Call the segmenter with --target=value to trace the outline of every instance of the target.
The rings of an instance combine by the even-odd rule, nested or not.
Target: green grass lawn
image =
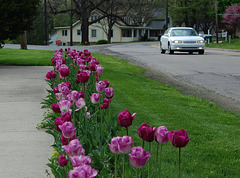
[[[182,172],[182,177],[238,177],[240,174],[240,136],[239,132],[240,120],[240,116],[231,112],[220,109],[217,105],[196,97],[181,94],[177,89],[172,87],[147,78],[142,75],[146,70],[130,64],[125,60],[101,54],[92,54],[97,58],[104,67],[104,71],[101,78],[110,81],[110,86],[114,88],[114,96],[112,100],[111,111],[117,116],[120,111],[127,109],[132,113],[136,112],[137,114],[132,126],[129,129],[129,133],[133,138],[134,142],[134,146],[141,146],[143,141],[138,137],[136,127],[141,125],[144,122],[152,126],[158,127],[162,125],[166,126],[169,130],[175,130],[184,129],[189,133],[190,140],[187,146],[182,149],[182,160],[181,164]],[[2,49],[0,52],[0,64],[37,65],[37,64],[48,65],[53,53],[52,51],[46,51]],[[178,173],[178,150],[169,143],[163,146],[162,165],[162,177],[177,177]],[[151,150],[152,155],[151,160],[151,177],[157,177],[159,176],[156,170],[159,166],[155,160],[155,155],[157,144],[153,141]],[[123,129],[120,136],[124,136],[125,130]],[[148,145],[146,144],[144,149],[148,150]]]
[[[225,41],[225,39],[221,39],[220,37],[219,42],[221,43],[214,43],[214,42],[209,44],[208,45],[206,41],[206,47],[212,48],[216,48],[231,49],[236,49],[240,50],[240,38],[231,39],[231,43],[228,42],[230,41]]]

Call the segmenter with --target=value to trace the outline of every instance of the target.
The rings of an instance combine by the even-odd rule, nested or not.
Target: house
[[[141,40],[146,35],[147,39],[156,39],[156,29],[151,26],[145,26],[147,25],[139,26],[128,26],[122,22],[118,22],[113,25],[111,42],[124,42],[137,41]],[[89,42],[91,43],[95,43],[100,40],[107,40],[107,36],[106,32],[108,31],[107,26],[107,19],[102,19],[100,21],[89,26]],[[69,45],[70,41],[70,26],[65,26],[63,27],[55,27],[56,33],[57,33],[57,37],[56,41],[61,42],[61,45]],[[79,20],[72,25],[73,31],[73,44],[79,44],[81,41],[81,21]],[[89,20],[95,20],[98,16],[102,15],[96,11],[94,11],[91,16]],[[160,33],[164,25],[162,24],[157,29]],[[163,22],[161,21],[161,23],[165,23]],[[153,34],[152,38],[151,37]]]

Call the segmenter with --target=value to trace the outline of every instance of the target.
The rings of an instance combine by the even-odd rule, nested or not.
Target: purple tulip
[[[59,107],[62,113],[70,112],[69,111],[72,103],[70,101],[66,100],[60,100],[58,104],[59,104]]]
[[[83,149],[81,144],[79,140],[77,139],[73,139],[75,140],[70,141],[68,145],[62,146],[62,147],[65,151],[69,157],[84,155],[85,154],[85,150]]]
[[[93,178],[97,176],[98,172],[90,166],[88,165],[83,165],[85,166],[81,166],[74,168],[75,169],[69,171],[69,175],[68,173],[69,178]]]
[[[135,112],[132,116],[131,113],[127,110],[123,110],[125,111],[121,111],[118,116],[117,120],[119,125],[122,127],[128,127],[132,125],[132,121],[133,121],[136,115],[136,114]]]
[[[99,74],[103,73],[104,67],[103,69],[102,65],[96,65],[96,70]]]
[[[120,152],[121,153],[125,154],[131,151],[131,150],[133,143],[133,138],[128,136],[122,136],[124,137],[120,137],[119,141],[118,139],[119,148],[118,148]]]
[[[56,86],[53,90],[54,93],[58,93],[59,91],[57,87]]]
[[[63,112],[62,116],[65,120],[66,121],[71,121],[71,114],[68,112],[64,113]]]
[[[62,79],[66,77],[70,74],[70,71],[67,65],[63,64],[59,67],[60,80],[61,79]]]
[[[129,160],[131,165],[136,168],[141,168],[145,165],[147,161],[150,157],[151,156],[149,152],[147,152],[141,147],[133,147],[131,150],[131,154],[129,154]]]
[[[168,132],[169,134],[167,127],[163,126],[161,126],[157,128],[157,130],[156,134],[155,139],[158,143],[165,144],[167,143],[169,139],[168,138]]]
[[[67,86],[63,86],[61,89],[61,92],[63,96],[67,96],[70,92],[69,88]]]
[[[97,104],[98,103],[100,98],[100,94],[98,93],[93,93],[90,97],[90,99],[93,104]]]
[[[66,122],[59,126],[60,130],[61,128],[62,133],[65,138],[72,138],[74,136],[76,128],[74,128],[74,126],[72,122]]]
[[[80,97],[80,95],[81,95],[78,91],[74,90],[70,93],[70,98],[72,102],[76,102]]]
[[[104,91],[107,86],[105,81],[104,83],[103,79],[101,82],[100,80],[97,84],[96,82],[96,88],[97,92],[101,93],[104,92]]]
[[[73,167],[76,167],[85,165],[89,165],[91,162],[91,158],[89,156],[79,155],[81,156],[77,156],[71,157],[71,162]]]
[[[56,78],[57,75],[56,74],[54,71],[49,71],[46,75],[46,79],[48,80]]]
[[[156,129],[156,127],[149,127],[149,125],[145,123],[141,123],[143,124],[139,127],[137,127],[137,132],[140,138],[142,138],[144,141],[151,142],[154,140]]]
[[[109,88],[105,88],[104,92],[105,90],[105,96],[108,98],[112,98],[113,96],[113,88],[111,87],[107,87]]]
[[[65,138],[62,133],[61,137],[62,145],[68,145],[70,141],[71,141],[77,138],[76,134],[73,134],[75,135],[71,138]]]
[[[86,104],[84,98],[79,98],[79,100],[75,103],[78,109],[74,110],[77,111],[83,108]]]
[[[67,165],[68,161],[67,157],[66,159],[64,155],[60,155],[58,159],[58,161],[59,165],[63,167]]]
[[[121,153],[120,152],[119,147],[119,141],[120,137],[115,137],[111,139],[111,144],[108,144],[109,147],[112,153],[117,154]]]
[[[79,72],[81,73],[77,74],[77,77],[76,82],[79,83],[87,83],[89,78],[89,76],[87,72]]]
[[[168,137],[173,146],[178,147],[178,148],[185,147],[189,141],[191,139],[188,136],[187,132],[183,129],[178,130],[180,131],[175,130],[171,131],[168,133]]]

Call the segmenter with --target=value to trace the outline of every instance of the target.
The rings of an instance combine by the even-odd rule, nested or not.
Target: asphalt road
[[[127,59],[132,63],[148,69],[153,72],[147,76],[155,79],[180,88],[188,94],[192,94],[212,101],[226,108],[240,113],[240,51],[234,50],[205,49],[205,55],[199,55],[197,52],[192,54],[176,52],[171,56],[168,52],[165,54],[160,54],[159,42],[148,42],[144,43],[126,43],[109,45],[89,46],[74,46],[75,49],[82,50],[86,48],[93,52],[98,52],[112,55]],[[27,49],[57,50],[62,47],[38,46],[29,45]],[[19,48],[19,45],[6,45],[5,48]]]

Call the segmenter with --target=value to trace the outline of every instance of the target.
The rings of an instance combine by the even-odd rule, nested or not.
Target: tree
[[[235,33],[239,28],[240,30],[240,4],[236,4],[231,6],[230,6],[226,9],[225,14],[223,17],[223,22],[227,24],[227,26],[229,34],[234,35],[235,38]]]
[[[29,30],[32,28],[32,24],[38,13],[37,9],[39,4],[40,0],[0,0],[0,5],[1,3],[0,10],[1,14],[0,19],[0,45],[1,47],[4,42],[4,40],[8,39],[12,40],[19,36],[19,35],[24,33],[24,31]]]

